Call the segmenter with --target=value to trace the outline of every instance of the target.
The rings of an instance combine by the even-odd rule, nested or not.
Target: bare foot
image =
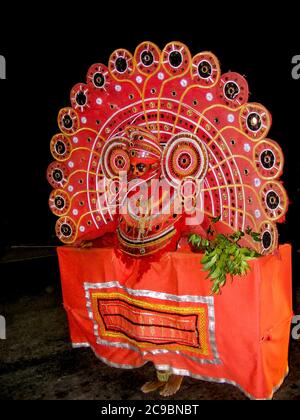
[[[160,395],[166,397],[173,395],[179,390],[183,379],[183,376],[175,375],[171,375],[169,379],[162,390],[161,389]]]
[[[159,381],[158,379],[155,380],[147,382],[141,387],[141,391],[145,393],[147,393],[152,392],[165,385],[166,385],[166,382]]]

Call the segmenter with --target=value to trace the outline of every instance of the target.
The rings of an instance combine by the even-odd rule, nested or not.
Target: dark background
[[[292,78],[292,57],[300,53],[298,26],[293,17],[296,13],[287,2],[285,9],[278,9],[274,6],[263,15],[261,4],[225,4],[205,3],[169,4],[166,11],[161,10],[163,3],[122,3],[112,3],[110,7],[101,2],[94,4],[72,4],[61,3],[50,10],[43,6],[26,6],[23,10],[17,5],[1,15],[0,54],[5,56],[7,63],[7,80],[0,80],[0,140],[2,193],[1,198],[0,238],[2,251],[16,245],[53,245],[58,244],[54,231],[55,218],[48,208],[48,198],[51,188],[46,179],[46,168],[53,159],[49,147],[51,137],[59,131],[56,122],[58,111],[65,106],[69,106],[69,92],[77,82],[84,82],[87,70],[95,62],[107,63],[111,52],[118,48],[125,48],[132,52],[141,41],[149,40],[157,44],[161,49],[170,41],[177,40],[187,44],[192,55],[205,50],[211,50],[220,60],[222,72],[235,71],[246,76],[250,87],[250,101],[262,103],[272,113],[273,123],[269,136],[280,144],[285,156],[285,166],[282,178],[290,199],[290,206],[285,223],[279,226],[280,242],[291,242],[293,247],[294,281],[297,281],[299,270],[297,251],[300,247],[298,221],[300,213],[300,138],[299,134],[300,114],[299,106],[300,94],[300,81]]]

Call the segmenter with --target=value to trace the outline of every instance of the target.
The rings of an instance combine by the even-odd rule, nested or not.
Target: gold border
[[[100,328],[101,336],[105,337],[125,339],[140,348],[152,348],[156,346],[159,347],[174,351],[186,351],[198,354],[204,356],[209,356],[210,355],[207,337],[207,330],[206,325],[208,322],[208,315],[204,307],[200,308],[192,307],[185,307],[181,308],[160,304],[154,304],[131,298],[121,293],[116,292],[114,293],[91,293],[92,306],[94,314]],[[203,347],[200,351],[188,346],[172,344],[170,345],[156,344],[152,344],[144,342],[139,342],[133,339],[128,338],[125,334],[122,333],[106,332],[101,318],[98,311],[97,302],[97,298],[106,299],[113,299],[120,298],[126,301],[143,309],[147,308],[157,311],[167,311],[180,314],[196,315],[200,315],[199,318],[198,329],[200,336],[200,342]]]

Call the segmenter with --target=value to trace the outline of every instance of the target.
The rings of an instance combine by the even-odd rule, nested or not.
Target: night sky
[[[24,244],[56,244],[54,226],[56,219],[48,208],[48,197],[51,191],[45,176],[48,164],[53,160],[49,148],[51,137],[59,131],[56,122],[58,111],[65,106],[69,106],[69,92],[77,82],[84,82],[88,68],[97,61],[107,64],[110,53],[119,48],[125,48],[132,52],[140,42],[147,40],[154,42],[162,49],[169,41],[177,40],[186,44],[193,55],[204,50],[211,50],[220,60],[222,72],[235,71],[246,76],[250,87],[250,102],[261,102],[273,115],[273,124],[268,137],[277,141],[282,147],[285,157],[285,167],[282,179],[289,195],[290,205],[285,224],[279,227],[281,242],[292,242],[295,250],[300,247],[300,241],[297,235],[298,218],[300,214],[300,106],[300,81],[292,78],[292,57],[300,53],[299,37],[292,20],[293,10],[289,11],[289,17],[279,13],[277,17],[260,16],[257,6],[237,16],[236,9],[223,5],[223,9],[207,4],[211,12],[206,13],[204,3],[197,15],[193,6],[184,5],[173,7],[172,12],[162,13],[159,5],[148,11],[140,5],[135,18],[128,4],[120,8],[117,2],[109,12],[98,2],[96,7],[82,8],[71,14],[69,9],[79,7],[61,4],[47,20],[48,10],[35,9],[18,10],[18,21],[12,12],[0,17],[8,23],[5,28],[1,27],[0,54],[5,56],[7,63],[7,80],[0,80],[1,126],[1,176],[4,186],[1,197],[1,245]],[[243,19],[248,13],[249,22]]]

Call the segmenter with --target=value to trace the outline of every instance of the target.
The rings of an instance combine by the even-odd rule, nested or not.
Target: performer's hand
[[[93,242],[89,241],[82,241],[79,245],[80,248],[91,248],[93,246]]]

